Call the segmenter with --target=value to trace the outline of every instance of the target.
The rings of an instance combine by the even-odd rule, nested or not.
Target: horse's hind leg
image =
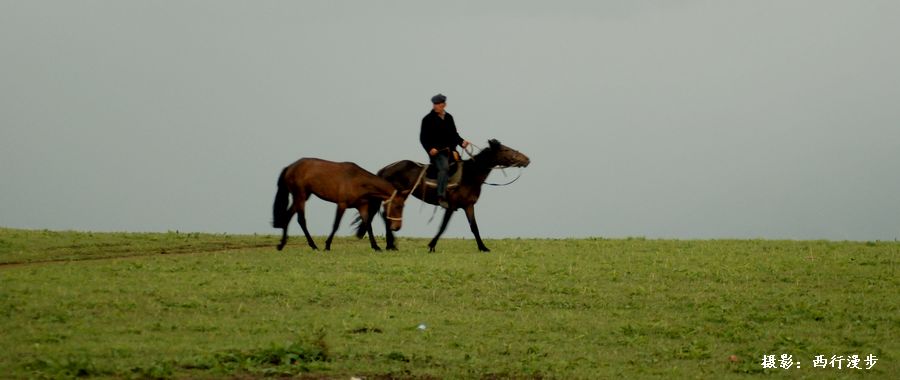
[[[295,209],[298,218],[298,222],[302,229],[307,240],[308,244],[312,249],[316,250],[318,249],[309,232],[308,231],[305,216],[305,205],[306,195],[295,196]]]
[[[277,247],[277,250],[280,251],[285,247],[288,239],[288,225],[283,226],[283,234],[280,242]]]
[[[277,250],[281,251],[286,245],[288,238],[288,228],[292,217],[295,212],[295,208],[292,204],[287,210],[288,214],[287,219],[283,227],[283,231],[282,238],[278,246],[277,245]]]
[[[339,228],[340,222],[345,211],[345,206],[338,204],[337,208],[334,222],[333,229],[326,241],[325,250],[330,251],[331,244],[334,236],[338,228]]]

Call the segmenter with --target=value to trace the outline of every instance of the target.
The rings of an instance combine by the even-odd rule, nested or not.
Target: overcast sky
[[[429,97],[444,93],[462,136],[482,147],[492,137],[531,156],[532,163],[513,186],[486,188],[475,211],[485,237],[537,237],[766,238],[851,240],[900,239],[900,2],[892,0],[652,1],[92,1],[0,0],[0,227],[107,231],[188,231],[230,233],[277,233],[269,226],[277,174],[300,156],[355,162],[372,172],[399,159],[428,160],[418,142],[419,121],[430,109]],[[411,199],[400,236],[433,236],[440,217],[427,224],[435,208]],[[314,198],[309,203],[308,217],[314,235],[328,234],[335,206]],[[471,237],[463,212],[456,213],[446,236]],[[502,182],[519,172],[494,173],[489,180]],[[340,234],[350,234],[348,212]],[[292,222],[293,235],[303,234]]]

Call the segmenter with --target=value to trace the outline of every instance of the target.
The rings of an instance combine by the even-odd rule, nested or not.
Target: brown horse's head
[[[402,218],[405,199],[409,192],[399,192],[395,190],[389,199],[384,202],[383,205],[384,210],[383,212],[386,218],[389,222],[389,228],[393,231],[399,231],[402,226]]]
[[[491,139],[489,142],[489,150],[495,165],[505,167],[526,167],[530,164],[530,160],[527,156],[516,150],[502,144],[497,139]]]

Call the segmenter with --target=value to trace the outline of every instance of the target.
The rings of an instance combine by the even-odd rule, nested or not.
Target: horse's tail
[[[272,224],[274,228],[284,228],[288,226],[292,214],[288,211],[289,201],[289,194],[285,177],[288,168],[285,168],[279,176],[277,184],[278,188],[273,206],[273,222]]]

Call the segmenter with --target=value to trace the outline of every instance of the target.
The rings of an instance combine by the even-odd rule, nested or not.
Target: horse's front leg
[[[381,251],[381,248],[377,245],[372,228],[372,220],[374,219],[374,215],[369,215],[369,211],[368,203],[361,205],[357,210],[359,211],[361,223],[365,224],[365,228],[370,240],[370,244],[373,250],[377,251]],[[376,213],[377,212],[377,208],[374,209]],[[389,228],[386,229],[389,230]]]
[[[325,249],[326,251],[330,251],[331,244],[334,236],[336,232],[340,225],[341,220],[346,208],[344,205],[338,204],[336,212],[335,219],[332,232],[327,239]]]
[[[429,252],[435,252],[435,247],[439,238],[444,232],[454,211],[453,209],[446,209],[442,221],[441,225],[437,234],[431,241],[428,246],[429,246]]]
[[[465,212],[471,229],[475,237],[479,250],[483,252],[491,252],[484,244],[480,236],[479,230],[477,224],[474,212],[474,203],[465,208]]]

